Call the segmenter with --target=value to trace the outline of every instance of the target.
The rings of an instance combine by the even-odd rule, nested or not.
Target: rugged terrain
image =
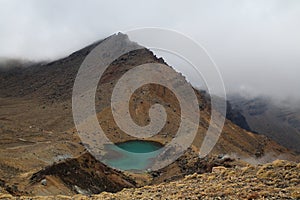
[[[197,153],[210,122],[210,103],[203,92],[195,90],[197,94],[201,116],[198,133],[190,149],[174,163],[156,172],[138,174],[110,169],[95,159],[88,153],[77,135],[72,116],[71,101],[73,84],[80,65],[91,49],[102,42],[99,41],[65,58],[49,63],[40,63],[29,66],[12,68],[0,71],[0,143],[0,185],[2,192],[24,196],[49,195],[73,195],[79,193],[87,194],[98,193],[105,191],[116,192],[126,187],[140,187],[153,184],[162,184],[171,187],[175,180],[186,181],[198,180],[198,175],[193,179],[179,180],[190,174],[211,172],[212,168],[216,166],[224,166],[233,168],[244,165],[241,160],[254,164],[270,162],[276,159],[285,159],[299,162],[299,156],[293,152],[264,136],[255,134],[244,129],[227,120],[220,138],[211,155],[201,160]],[[144,48],[126,54],[114,61],[101,78],[96,95],[96,107],[99,123],[110,139],[115,142],[119,142],[134,139],[119,129],[113,119],[110,106],[111,92],[120,77],[134,66],[149,62],[164,63],[163,59],[155,57],[152,52]],[[172,140],[177,131],[180,120],[180,108],[174,94],[165,87],[149,84],[138,89],[132,97],[130,103],[130,111],[133,119],[137,124],[142,125],[149,123],[148,109],[154,103],[158,103],[164,106],[168,115],[167,122],[159,134],[148,139],[164,144]],[[106,38],[114,40],[119,44],[126,45],[130,42],[126,35],[120,34]],[[190,186],[187,181],[186,190]],[[127,191],[133,193],[131,189]]]
[[[151,186],[145,186],[140,188],[130,189],[123,189],[122,191],[115,193],[110,193],[104,192],[98,195],[83,196],[85,195],[65,196],[61,195],[57,196],[50,196],[28,197],[24,196],[18,199],[121,199],[194,199],[300,199],[300,184],[299,175],[300,165],[292,162],[277,160],[269,164],[255,166],[247,165],[243,167],[230,168],[220,167],[213,168],[212,173],[195,174],[189,175],[180,180]],[[13,199],[17,199],[9,194],[0,194],[0,198]]]
[[[282,145],[290,149],[300,152],[300,113],[299,104],[295,103],[287,102],[277,102],[269,98],[265,97],[248,98],[242,97],[238,95],[233,95],[228,97],[230,102],[231,102],[234,112],[239,113],[243,116],[248,125],[248,129],[267,136]],[[242,125],[246,123],[235,121],[239,125],[244,126]]]

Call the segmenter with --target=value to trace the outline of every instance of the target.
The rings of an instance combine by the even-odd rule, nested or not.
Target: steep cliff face
[[[250,127],[248,123],[246,118],[243,115],[241,111],[237,109],[233,109],[231,104],[229,101],[227,104],[227,109],[226,118],[233,122],[235,124],[248,131],[253,132],[254,132]]]

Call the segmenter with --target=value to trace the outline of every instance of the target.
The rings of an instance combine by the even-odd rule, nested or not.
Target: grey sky
[[[300,98],[300,0],[205,0],[183,1],[167,0],[163,1],[155,0],[148,1],[138,0],[125,1],[59,0],[0,0],[0,57],[18,57],[38,60],[43,59],[52,59],[65,56],[83,47],[88,44],[118,31],[125,31],[133,28],[150,26],[174,29],[191,37],[205,47],[220,69],[228,91],[245,91],[254,94],[265,94],[277,97]]]

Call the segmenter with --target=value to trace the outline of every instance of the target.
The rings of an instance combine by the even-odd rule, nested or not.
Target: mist
[[[43,1],[35,0],[29,0],[25,2],[21,0],[1,0],[0,5],[0,57],[17,58],[36,61],[57,59],[66,56],[79,49],[93,42],[120,31],[124,32],[128,30],[140,27],[158,27],[176,30],[192,38],[205,48],[220,70],[228,93],[238,93],[253,97],[261,95],[269,96],[281,101],[294,98],[293,102],[299,102],[300,96],[300,2],[296,0],[205,0],[183,1],[167,0],[162,2],[157,0],[149,1],[134,0],[130,1],[105,1],[89,0],[85,1],[73,0],[47,0]],[[201,86],[202,82],[193,78],[193,73],[185,70],[185,64],[165,55],[165,60],[187,76],[195,86]]]
[[[28,67],[34,64],[36,64],[35,63],[29,60],[18,58],[6,58],[0,57],[0,72],[3,71],[5,71],[17,68],[23,68]]]

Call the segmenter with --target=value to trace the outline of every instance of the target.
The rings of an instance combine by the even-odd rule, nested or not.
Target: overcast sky
[[[300,1],[296,0],[196,0],[192,1],[160,0],[121,0],[117,1],[113,0],[102,1],[82,0],[0,0],[0,57],[18,57],[37,60],[53,59],[65,56],[95,41],[108,36],[113,33],[140,27],[159,27],[173,29],[185,34],[204,46],[219,68],[224,79],[227,91],[241,91],[253,94],[264,94],[282,98],[300,98]]]

